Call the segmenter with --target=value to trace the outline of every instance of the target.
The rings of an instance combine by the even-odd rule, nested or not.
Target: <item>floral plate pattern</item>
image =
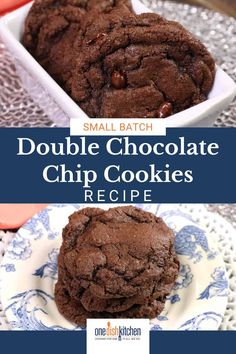
[[[62,239],[62,228],[67,224],[69,215],[85,206],[81,205],[51,205],[35,216],[20,229],[9,246],[3,260],[1,267],[2,292],[1,297],[4,310],[11,327],[16,330],[81,330],[81,328],[74,325],[63,318],[58,311],[54,299],[54,287],[57,280],[57,259]],[[150,321],[150,330],[215,330],[219,328],[227,305],[228,285],[224,263],[211,238],[193,219],[184,209],[177,205],[140,205],[136,205],[163,218],[175,234],[175,247],[181,265],[179,275],[172,292],[167,299],[165,308],[161,315]],[[108,204],[102,208],[110,208]]]

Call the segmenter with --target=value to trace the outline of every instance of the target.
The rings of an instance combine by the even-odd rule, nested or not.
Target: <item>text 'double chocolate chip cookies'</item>
[[[166,297],[170,292],[178,275],[179,265],[174,248],[174,236],[172,232],[161,219],[152,214],[131,206],[111,208],[107,211],[95,208],[86,208],[72,214],[69,218],[69,224],[63,229],[63,241],[60,251],[58,262],[58,280],[55,290],[55,300],[60,313],[68,320],[84,327],[87,318],[154,318],[163,310]]]

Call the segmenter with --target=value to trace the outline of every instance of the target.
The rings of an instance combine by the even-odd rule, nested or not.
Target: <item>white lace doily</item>
[[[188,212],[199,224],[203,228],[213,237],[218,248],[221,253],[225,263],[228,275],[230,288],[228,299],[228,303],[224,319],[220,328],[222,330],[236,330],[236,232],[229,222],[228,222],[222,217],[216,213],[209,212],[204,205],[180,205],[180,208]],[[15,233],[0,231],[0,266],[5,251],[14,234]],[[1,303],[1,298],[0,300],[0,330],[6,330],[10,329],[5,316],[2,310]],[[1,278],[0,280],[0,296],[1,294]]]

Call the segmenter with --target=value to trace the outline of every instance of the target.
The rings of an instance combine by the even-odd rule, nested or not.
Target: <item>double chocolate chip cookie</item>
[[[215,74],[215,64],[213,58],[203,44],[178,23],[172,21],[168,21],[159,15],[150,13],[137,16],[133,13],[130,0],[36,0],[33,5],[26,20],[23,42],[26,47],[37,60],[90,117],[107,118],[165,118],[173,114],[200,103],[205,100],[213,85]]]
[[[25,28],[23,36],[23,44],[52,77],[65,89],[68,85],[68,81],[72,74],[75,64],[76,57],[80,49],[81,39],[80,31],[83,24],[88,13],[94,13],[94,17],[111,12],[114,8],[118,8],[120,12],[131,12],[131,6],[129,0],[35,0],[30,10],[25,22]]]
[[[206,100],[208,94],[212,87],[215,74],[215,64],[213,58],[203,44],[178,23],[166,20],[157,14],[144,14],[139,16],[132,14],[122,16],[116,12],[109,15],[100,16],[99,21],[94,22],[93,26],[88,25],[83,34],[83,45],[77,59],[76,69],[72,79],[71,96],[90,117],[126,118],[135,117],[164,118]]]
[[[107,318],[111,317],[134,318],[155,318],[163,309],[166,297],[170,292],[178,275],[179,265],[174,249],[174,236],[172,232],[161,219],[152,214],[131,206],[114,208],[107,211],[94,208],[87,208],[77,212],[70,216],[69,223],[63,230],[63,243],[61,247],[58,261],[59,269],[59,275],[55,291],[55,298],[58,309],[65,318],[79,325],[86,325],[86,318]]]

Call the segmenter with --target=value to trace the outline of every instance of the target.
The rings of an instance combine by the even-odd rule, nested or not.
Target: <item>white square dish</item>
[[[32,3],[30,3],[3,17],[0,21],[0,35],[9,50],[15,58],[16,66],[20,68],[18,71],[26,89],[37,104],[45,109],[45,105],[42,101],[42,95],[38,101],[38,97],[37,90],[32,90],[32,83],[38,82],[45,91],[45,101],[49,94],[56,103],[54,109],[51,109],[51,114],[46,109],[46,112],[57,126],[69,126],[69,118],[89,117],[79,107],[37,62],[21,43],[21,40],[24,27],[24,22]],[[217,67],[215,82],[207,100],[204,102],[165,119],[165,123],[166,127],[203,127],[212,126],[218,116],[230,103],[236,95],[236,84],[221,68]],[[136,13],[151,12],[138,0],[132,0],[133,7]],[[30,74],[32,80],[25,80],[25,75],[24,71]]]

